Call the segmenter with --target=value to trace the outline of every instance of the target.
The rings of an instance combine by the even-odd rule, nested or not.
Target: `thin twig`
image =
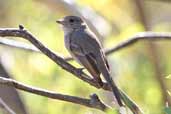
[[[90,99],[87,99],[73,96],[61,94],[50,91],[49,91],[42,89],[26,85],[22,83],[16,81],[12,79],[0,77],[0,84],[6,85],[21,90],[31,93],[43,96],[54,99],[56,99],[69,102],[82,105],[92,108],[95,108],[100,110],[105,111],[110,109],[110,107],[106,105],[102,102],[101,101],[96,94],[94,94],[90,96]],[[13,114],[15,113],[10,113]]]
[[[0,97],[0,107],[1,107],[6,110],[9,114],[17,114],[3,101]]]
[[[29,44],[22,42],[14,40],[8,39],[2,39],[1,37],[0,42],[0,44],[6,46],[14,48],[21,49],[33,52],[37,52],[40,53],[40,51],[35,47]]]
[[[165,39],[171,40],[171,33],[166,32],[166,33],[149,32],[141,32],[136,35],[132,37],[128,38],[128,40],[123,41],[110,49],[108,49],[106,50],[106,54],[110,54],[114,52],[118,51],[125,48],[129,46],[131,46],[135,43],[140,40],[153,40],[151,41],[160,40],[167,40]]]

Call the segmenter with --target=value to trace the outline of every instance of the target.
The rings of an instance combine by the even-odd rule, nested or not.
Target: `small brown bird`
[[[109,72],[109,66],[106,58],[101,45],[95,34],[92,33],[88,28],[81,18],[76,16],[67,16],[62,19],[55,21],[58,23],[62,25],[64,32],[65,46],[75,60],[85,67],[93,77],[98,83],[100,86],[104,86],[103,85],[102,81],[100,77],[101,72],[102,74],[107,82],[108,82],[112,89],[113,93],[115,96],[119,105],[122,106],[123,106],[120,96],[120,93],[116,85],[112,79]]]

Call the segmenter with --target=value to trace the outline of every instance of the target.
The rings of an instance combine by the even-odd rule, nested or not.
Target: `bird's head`
[[[67,16],[63,18],[56,21],[57,23],[62,25],[64,29],[65,28],[70,29],[75,29],[80,28],[83,24],[84,23],[82,19],[80,17],[76,16]]]

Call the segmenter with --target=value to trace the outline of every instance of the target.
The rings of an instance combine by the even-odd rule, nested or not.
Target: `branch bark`
[[[12,79],[0,77],[0,84],[6,85],[21,90],[31,93],[43,96],[54,99],[56,99],[64,101],[71,102],[77,104],[83,105],[88,107],[98,109],[102,111],[105,111],[110,109],[110,107],[104,104],[104,103],[100,101],[99,97],[95,94],[91,95],[90,98],[91,99],[88,99],[72,96],[61,94],[50,91],[49,91],[42,89],[26,85],[16,81]],[[12,113],[10,114],[14,114],[16,113]]]

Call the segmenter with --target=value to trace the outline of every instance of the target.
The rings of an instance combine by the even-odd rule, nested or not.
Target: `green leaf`
[[[165,107],[164,112],[165,110],[165,114],[171,114],[171,107]]]

